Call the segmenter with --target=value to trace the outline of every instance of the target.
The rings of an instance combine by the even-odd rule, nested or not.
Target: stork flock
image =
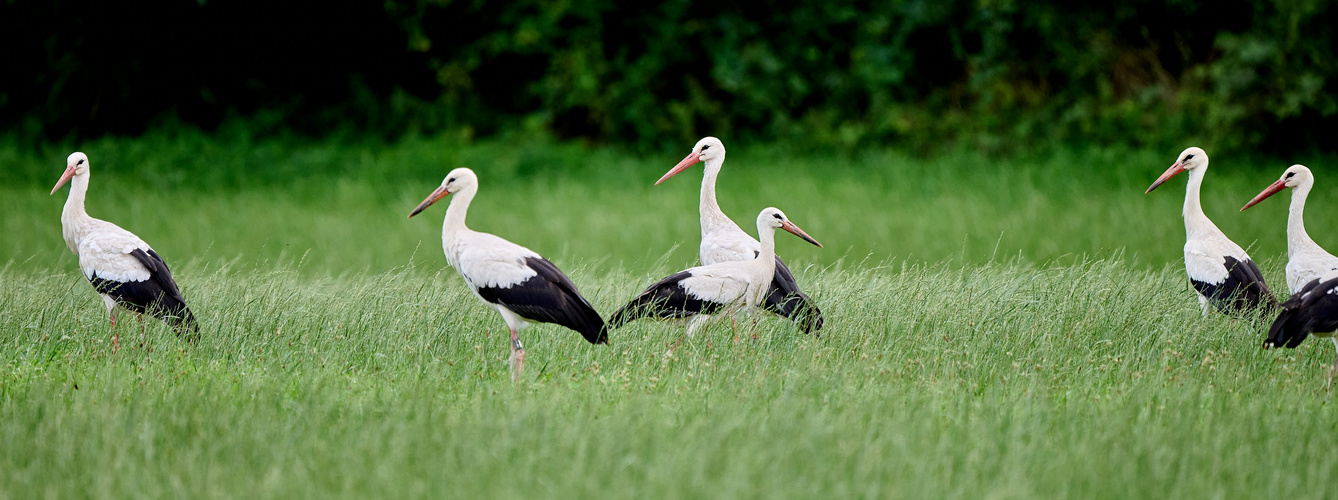
[[[1293,189],[1287,228],[1288,262],[1285,269],[1290,298],[1280,305],[1263,279],[1261,271],[1241,247],[1229,239],[1205,214],[1200,203],[1200,191],[1209,162],[1206,152],[1199,147],[1190,147],[1181,152],[1177,159],[1144,193],[1149,193],[1179,173],[1189,172],[1183,211],[1186,230],[1184,253],[1186,269],[1191,284],[1196,291],[1205,317],[1212,307],[1227,313],[1251,315],[1277,313],[1263,344],[1265,349],[1281,346],[1296,348],[1309,335],[1331,338],[1338,355],[1338,339],[1333,336],[1338,327],[1338,263],[1338,258],[1322,249],[1306,233],[1303,220],[1304,205],[1314,181],[1311,171],[1303,165],[1292,165],[1281,177],[1243,206],[1241,212],[1286,188]],[[1337,356],[1325,384],[1330,386],[1338,365]]]
[[[699,163],[704,163],[699,210],[701,230],[700,264],[656,281],[605,320],[561,270],[534,251],[494,235],[470,230],[466,225],[467,211],[479,188],[478,176],[469,168],[454,168],[434,191],[409,213],[410,219],[443,198],[453,195],[444,218],[441,237],[446,260],[479,299],[497,312],[510,329],[512,382],[521,380],[525,352],[519,333],[533,323],[554,323],[576,331],[592,344],[608,344],[609,330],[641,318],[689,319],[686,332],[689,337],[713,316],[730,317],[738,341],[736,315],[743,313],[758,321],[754,313],[763,310],[790,319],[802,332],[817,335],[825,320],[815,301],[801,290],[793,274],[775,252],[775,231],[781,228],[818,247],[823,247],[775,207],[764,208],[756,218],[757,238],[753,238],[723,212],[717,202],[715,185],[726,155],[721,140],[707,136],[696,143],[689,155],[662,176],[656,186]],[[1193,146],[1181,152],[1174,163],[1147,189],[1148,193],[1182,172],[1189,172],[1183,214],[1186,229],[1185,268],[1205,316],[1213,309],[1235,315],[1277,314],[1262,347],[1297,347],[1309,335],[1331,338],[1338,349],[1338,259],[1318,246],[1306,233],[1303,221],[1304,204],[1315,180],[1309,168],[1295,164],[1240,210],[1244,210],[1285,189],[1293,189],[1287,229],[1288,246],[1287,283],[1291,297],[1280,305],[1250,257],[1207,218],[1200,202],[1201,187],[1209,162],[1204,150]],[[189,339],[198,338],[199,326],[164,261],[144,240],[112,223],[90,217],[84,207],[91,172],[87,155],[77,152],[68,156],[66,169],[51,193],[68,183],[72,186],[61,217],[65,243],[78,257],[80,270],[103,300],[114,328],[117,308],[158,318]],[[119,345],[119,334],[113,333],[113,353]],[[1338,366],[1337,358],[1329,374],[1330,384]]]

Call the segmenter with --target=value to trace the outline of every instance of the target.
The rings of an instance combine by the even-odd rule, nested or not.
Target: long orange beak
[[[696,152],[692,152],[686,157],[660,178],[654,185],[657,185],[676,175],[691,166],[700,161],[700,154]]]
[[[781,228],[801,238],[818,247],[823,247],[823,245],[810,236],[796,225],[788,221],[782,223]]]
[[[1184,165],[1179,161],[1177,161],[1156,180],[1145,192],[1145,194],[1149,193],[1168,180],[1178,174],[1185,171]]]
[[[76,174],[76,165],[69,165],[51,191],[52,195],[71,179]]]
[[[451,194],[444,186],[437,188],[408,215],[408,218],[411,218],[441,199]]]
[[[1280,179],[1272,184],[1267,188],[1256,196],[1240,209],[1242,211],[1251,207],[1269,197],[1281,191],[1286,188],[1285,181]]]

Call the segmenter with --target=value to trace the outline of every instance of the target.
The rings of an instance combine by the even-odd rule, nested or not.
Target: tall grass
[[[1201,315],[1179,269],[1137,270],[1113,258],[1045,267],[997,264],[956,269],[944,266],[840,265],[798,273],[829,316],[822,338],[805,337],[783,319],[762,318],[754,341],[723,320],[687,340],[680,325],[642,321],[614,332],[610,346],[594,348],[572,332],[545,325],[527,331],[529,359],[524,383],[512,386],[508,376],[505,326],[451,275],[402,271],[312,280],[290,271],[215,270],[196,276],[188,294],[204,323],[199,344],[184,344],[160,323],[122,322],[123,350],[109,353],[109,328],[97,299],[71,273],[4,270],[0,329],[12,333],[0,348],[0,470],[0,490],[14,496],[253,496],[457,496],[482,497],[583,496],[809,498],[816,496],[967,497],[1332,497],[1338,461],[1333,411],[1322,383],[1333,354],[1329,343],[1307,342],[1299,350],[1260,351],[1260,322]],[[645,284],[641,276],[577,267],[577,284],[606,312]]]
[[[751,339],[749,318],[717,321],[687,340],[681,325],[642,321],[614,331],[610,346],[590,346],[575,333],[550,325],[525,331],[528,362],[523,383],[509,382],[505,324],[466,290],[439,252],[440,209],[403,219],[451,167],[471,166],[483,183],[469,223],[524,244],[558,262],[597,308],[607,314],[651,281],[692,263],[697,240],[696,173],[651,186],[687,149],[650,159],[573,145],[414,139],[391,145],[333,142],[288,149],[281,143],[211,140],[188,135],[81,144],[94,163],[89,210],[139,233],[167,258],[203,326],[199,343],[186,344],[158,321],[121,321],[122,350],[111,354],[105,312],[60,240],[58,217],[64,194],[46,195],[68,151],[0,147],[11,168],[0,174],[0,333],[0,497],[679,497],[1334,497],[1338,460],[1332,404],[1322,384],[1333,355],[1328,343],[1309,341],[1297,350],[1261,351],[1266,321],[1201,314],[1180,266],[1182,180],[1145,196],[1141,193],[1177,152],[1066,150],[1003,160],[972,154],[923,159],[886,151],[846,157],[733,148],[719,186],[724,209],[742,223],[764,206],[779,206],[828,248],[781,237],[777,247],[828,317],[821,338],[805,336],[784,320],[762,317]],[[1241,215],[1234,212],[1282,169],[1214,159],[1203,201],[1218,225],[1252,251],[1280,292],[1285,202],[1271,201]],[[1324,205],[1334,192],[1320,164],[1310,164],[1320,178],[1307,221],[1320,244],[1328,245]]]

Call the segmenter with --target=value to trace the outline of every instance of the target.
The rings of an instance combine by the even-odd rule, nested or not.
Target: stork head
[[[1148,193],[1179,173],[1186,171],[1192,171],[1199,169],[1206,168],[1208,164],[1208,158],[1205,151],[1197,147],[1190,147],[1181,152],[1176,162],[1161,175],[1144,193]]]
[[[441,185],[435,190],[408,215],[409,218],[413,217],[444,197],[477,186],[477,178],[475,174],[471,169],[462,167],[452,170],[444,179]]]
[[[67,159],[67,167],[55,186],[50,193],[53,194],[58,190],[72,178],[77,175],[86,175],[89,170],[89,162],[87,156],[81,152],[74,152]]]
[[[693,148],[691,153],[660,178],[656,183],[657,185],[685,170],[689,167],[699,162],[714,160],[718,158],[723,159],[725,155],[725,149],[720,140],[714,137],[708,136],[698,141]]]
[[[1313,175],[1307,167],[1297,164],[1288,168],[1280,178],[1247,203],[1241,210],[1242,211],[1287,188],[1296,188],[1300,186],[1304,186],[1308,187],[1313,184]]]
[[[821,248],[822,245],[793,223],[789,221],[785,214],[775,207],[770,207],[763,210],[758,217],[757,224],[760,231],[773,231],[778,228],[783,229]]]

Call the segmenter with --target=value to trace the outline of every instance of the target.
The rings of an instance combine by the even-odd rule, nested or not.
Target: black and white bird
[[[478,181],[475,173],[467,168],[457,168],[449,173],[440,186],[409,214],[411,218],[442,198],[455,193],[447,209],[442,230],[443,249],[448,262],[477,296],[500,314],[510,329],[512,377],[514,382],[520,380],[525,354],[518,333],[532,323],[555,323],[581,333],[587,341],[596,344],[608,344],[607,330],[601,316],[580,294],[571,280],[550,262],[531,250],[491,234],[473,231],[465,225],[468,208],[478,190]]]
[[[69,248],[78,256],[80,268],[86,278],[103,299],[113,328],[116,324],[116,307],[141,314],[146,313],[163,320],[180,333],[185,330],[198,333],[198,325],[163,259],[144,241],[132,233],[112,223],[89,216],[84,206],[90,177],[89,159],[84,153],[76,152],[68,157],[66,170],[50,193],[53,194],[68,182],[72,185],[61,216],[63,238]],[[119,334],[113,331],[113,352],[119,347]]]
[[[1281,306],[1282,310],[1272,324],[1263,346],[1266,349],[1277,347],[1297,348],[1308,335],[1330,338],[1334,343],[1336,352],[1338,352],[1338,339],[1334,335],[1334,331],[1338,329],[1338,272],[1329,272],[1305,284],[1300,291],[1295,293]],[[1338,356],[1329,372],[1326,388],[1330,388],[1334,373],[1338,371]]]
[[[1289,293],[1296,294],[1309,283],[1325,274],[1338,270],[1338,258],[1324,250],[1308,234],[1305,228],[1303,217],[1306,201],[1314,183],[1314,178],[1309,168],[1298,164],[1287,168],[1281,178],[1261,192],[1243,207],[1242,211],[1251,207],[1284,189],[1291,188],[1292,194],[1287,226],[1288,256],[1286,267],[1286,277]]]
[[[1209,162],[1206,152],[1197,147],[1189,147],[1180,154],[1176,162],[1170,167],[1147,189],[1148,193],[1181,172],[1189,173],[1183,212],[1187,236],[1184,248],[1185,265],[1190,282],[1198,293],[1202,309],[1206,315],[1210,305],[1224,312],[1245,312],[1277,306],[1276,300],[1264,281],[1260,270],[1241,247],[1232,241],[1205,215],[1200,202],[1200,190]]]
[[[689,336],[712,314],[733,314],[741,311],[750,312],[763,305],[770,292],[776,268],[776,260],[774,255],[775,229],[783,229],[819,247],[823,246],[789,220],[778,208],[767,208],[760,213],[757,220],[760,243],[760,252],[753,259],[728,261],[695,267],[676,273],[653,284],[617,311],[609,320],[610,328],[615,328],[633,320],[650,317],[667,319],[693,317],[688,329]]]
[[[699,212],[702,237],[699,249],[699,257],[702,264],[707,265],[725,262],[753,260],[761,252],[761,244],[725,215],[717,203],[716,192],[716,181],[725,159],[726,151],[720,140],[714,137],[705,137],[695,144],[691,153],[658,180],[656,186],[699,162],[705,163],[701,188]],[[780,258],[776,257],[775,269],[772,283],[763,302],[763,308],[792,320],[806,333],[815,333],[823,327],[823,316],[816,303],[800,289],[792,273]]]

